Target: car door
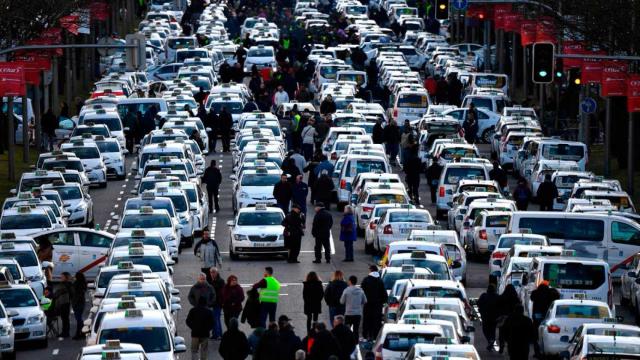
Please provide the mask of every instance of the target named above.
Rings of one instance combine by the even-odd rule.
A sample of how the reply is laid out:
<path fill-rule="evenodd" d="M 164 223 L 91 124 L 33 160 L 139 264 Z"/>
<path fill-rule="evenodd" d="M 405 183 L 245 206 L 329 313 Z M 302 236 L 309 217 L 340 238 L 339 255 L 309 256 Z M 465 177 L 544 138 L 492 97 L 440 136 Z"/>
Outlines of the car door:
<path fill-rule="evenodd" d="M 54 264 L 53 277 L 58 279 L 64 271 L 74 275 L 77 270 L 76 264 L 78 257 L 74 234 L 72 230 L 65 229 L 58 231 L 50 231 L 34 237 L 34 240 L 39 244 L 46 239 L 50 241 L 53 246 L 53 254 L 52 259 Z"/>
<path fill-rule="evenodd" d="M 637 253 L 638 246 L 640 246 L 640 230 L 630 222 L 627 222 L 612 220 L 611 223 L 610 239 L 607 245 L 608 249 L 608 262 L 611 267 L 611 273 L 620 276 L 621 272 L 624 270 L 622 264 L 624 262 L 631 256 Z"/>
<path fill-rule="evenodd" d="M 80 246 L 78 252 L 77 271 L 83 272 L 88 279 L 95 279 L 99 271 L 101 265 L 105 263 L 107 255 L 113 241 L 113 238 L 93 231 L 78 231 L 77 234 L 78 241 Z"/>

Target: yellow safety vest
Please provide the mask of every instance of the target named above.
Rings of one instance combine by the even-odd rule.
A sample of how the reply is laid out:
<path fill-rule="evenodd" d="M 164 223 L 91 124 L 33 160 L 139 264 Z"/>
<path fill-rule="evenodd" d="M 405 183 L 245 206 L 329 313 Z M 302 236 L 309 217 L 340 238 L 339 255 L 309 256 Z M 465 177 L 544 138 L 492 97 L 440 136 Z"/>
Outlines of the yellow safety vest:
<path fill-rule="evenodd" d="M 266 288 L 261 288 L 257 291 L 259 291 L 259 301 L 262 303 L 278 303 L 280 284 L 274 277 L 270 276 L 265 278 L 267 284 Z"/>

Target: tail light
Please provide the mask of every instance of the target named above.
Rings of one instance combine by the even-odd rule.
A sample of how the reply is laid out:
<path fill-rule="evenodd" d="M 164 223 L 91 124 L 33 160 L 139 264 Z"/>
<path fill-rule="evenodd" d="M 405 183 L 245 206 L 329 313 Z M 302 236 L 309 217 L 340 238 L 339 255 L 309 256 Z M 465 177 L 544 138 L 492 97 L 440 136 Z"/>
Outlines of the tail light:
<path fill-rule="evenodd" d="M 332 154 L 331 152 L 331 160 L 337 160 L 337 153 L 333 152 Z"/>
<path fill-rule="evenodd" d="M 367 212 L 367 213 L 372 211 L 373 209 L 373 207 L 371 207 L 363 206 L 362 210 L 365 212 Z"/>
<path fill-rule="evenodd" d="M 394 108 L 393 115 L 394 118 L 397 118 L 398 114 L 398 109 L 396 108 Z"/>
<path fill-rule="evenodd" d="M 343 178 L 340 182 L 340 188 L 342 189 L 346 189 L 346 180 L 344 179 Z"/>
<path fill-rule="evenodd" d="M 375 230 L 377 226 L 377 225 L 372 221 L 369 222 L 369 227 L 371 230 Z"/>
<path fill-rule="evenodd" d="M 506 253 L 501 251 L 499 252 L 495 252 L 491 255 L 492 259 L 502 259 L 506 258 Z"/>
<path fill-rule="evenodd" d="M 383 360 L 382 351 L 382 344 L 378 346 L 377 346 L 375 350 L 375 360 Z"/>
<path fill-rule="evenodd" d="M 484 229 L 479 231 L 479 237 L 481 240 L 485 240 L 486 242 L 487 238 L 487 234 L 486 229 L 485 231 Z"/>
<path fill-rule="evenodd" d="M 399 302 L 391 304 L 390 305 L 389 303 L 388 308 L 393 309 L 394 309 L 398 308 L 400 304 L 399 303 Z"/>
<path fill-rule="evenodd" d="M 550 325 L 548 326 L 547 327 L 547 331 L 550 333 L 560 333 L 561 328 L 556 325 Z"/>
<path fill-rule="evenodd" d="M 439 189 L 439 195 L 440 197 L 444 197 L 445 195 L 445 189 L 442 185 Z"/>
<path fill-rule="evenodd" d="M 383 234 L 393 234 L 392 228 L 391 225 L 386 225 L 383 229 Z"/>

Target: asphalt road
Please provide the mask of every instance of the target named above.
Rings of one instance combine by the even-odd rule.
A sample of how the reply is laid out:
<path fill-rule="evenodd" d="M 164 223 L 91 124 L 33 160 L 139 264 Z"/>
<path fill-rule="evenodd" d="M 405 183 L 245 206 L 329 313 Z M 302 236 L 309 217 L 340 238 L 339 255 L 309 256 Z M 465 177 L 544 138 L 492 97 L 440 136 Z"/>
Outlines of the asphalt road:
<path fill-rule="evenodd" d="M 302 282 L 309 271 L 316 271 L 323 281 L 328 281 L 332 272 L 338 269 L 342 270 L 346 276 L 355 275 L 360 279 L 368 274 L 367 266 L 374 263 L 373 257 L 364 253 L 364 241 L 360 237 L 355 245 L 355 262 L 349 263 L 340 261 L 344 258 L 344 250 L 342 244 L 337 240 L 332 245 L 332 263 L 313 264 L 313 247 L 314 239 L 307 233 L 302 242 L 302 249 L 298 264 L 287 264 L 282 257 L 242 258 L 238 261 L 233 261 L 228 257 L 229 239 L 229 230 L 225 222 L 233 219 L 231 204 L 232 182 L 229 178 L 231 171 L 231 155 L 217 153 L 208 155 L 208 160 L 217 160 L 223 175 L 223 180 L 220 191 L 221 212 L 211 215 L 210 226 L 223 254 L 223 265 L 221 271 L 223 279 L 232 274 L 236 275 L 243 286 L 249 286 L 260 279 L 265 266 L 273 266 L 275 277 L 283 284 L 277 315 L 285 314 L 292 319 L 296 332 L 302 338 L 305 334 L 306 318 L 303 312 L 302 291 Z M 113 233 L 117 232 L 118 217 L 127 198 L 131 197 L 130 190 L 136 185 L 133 176 L 129 174 L 124 181 L 110 181 L 106 189 L 92 189 L 91 194 L 94 201 L 95 223 Z M 200 262 L 189 249 L 185 249 L 180 256 L 180 262 L 175 265 L 174 282 L 180 291 L 183 309 L 177 316 L 178 334 L 185 337 L 188 347 L 190 343 L 190 333 L 184 322 L 190 306 L 187 300 L 187 294 L 197 275 L 200 271 Z M 18 345 L 17 359 L 75 359 L 85 341 L 67 339 L 50 339 L 48 349 L 34 349 L 29 345 Z M 467 268 L 467 292 L 470 297 L 478 297 L 488 285 L 488 268 L 486 263 L 470 261 Z M 476 326 L 475 344 L 483 359 L 499 359 L 504 358 L 495 352 L 491 353 L 485 349 L 487 345 L 478 322 Z M 435 219 L 435 207 L 430 204 L 426 180 L 421 180 L 421 198 L 425 208 L 429 209 Z M 217 352 L 218 342 L 211 340 L 209 350 L 209 359 L 220 359 Z M 629 311 L 618 306 L 618 314 L 624 316 L 627 323 L 633 322 L 633 317 Z M 319 321 L 328 321 L 328 311 L 325 305 Z M 310 229 L 313 208 L 308 204 L 309 212 L 307 222 Z M 247 324 L 242 324 L 241 329 L 248 335 L 251 330 Z M 339 227 L 333 226 L 333 238 L 338 239 Z M 334 222 L 339 222 L 340 216 L 333 206 Z M 480 145 L 481 151 L 487 156 L 488 146 Z M 126 163 L 130 165 L 135 157 L 129 155 Z M 183 359 L 190 357 L 190 353 L 180 354 Z M 76 330 L 72 318 L 71 330 Z"/>

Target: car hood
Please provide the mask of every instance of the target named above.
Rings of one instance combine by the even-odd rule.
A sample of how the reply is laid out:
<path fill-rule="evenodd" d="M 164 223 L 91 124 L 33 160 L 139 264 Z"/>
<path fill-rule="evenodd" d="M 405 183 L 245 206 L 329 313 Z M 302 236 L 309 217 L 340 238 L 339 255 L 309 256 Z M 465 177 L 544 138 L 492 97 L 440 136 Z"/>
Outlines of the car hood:
<path fill-rule="evenodd" d="M 276 235 L 274 234 L 280 235 L 283 233 L 284 227 L 280 225 L 271 225 L 269 226 L 244 226 L 240 229 L 234 230 L 234 233 L 238 235 L 256 235 L 260 236 L 265 235 Z"/>

